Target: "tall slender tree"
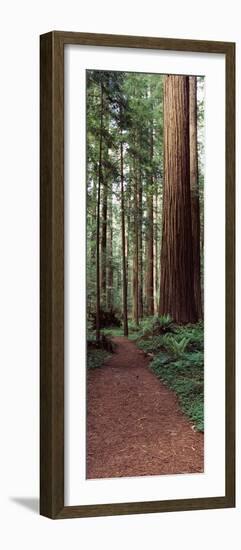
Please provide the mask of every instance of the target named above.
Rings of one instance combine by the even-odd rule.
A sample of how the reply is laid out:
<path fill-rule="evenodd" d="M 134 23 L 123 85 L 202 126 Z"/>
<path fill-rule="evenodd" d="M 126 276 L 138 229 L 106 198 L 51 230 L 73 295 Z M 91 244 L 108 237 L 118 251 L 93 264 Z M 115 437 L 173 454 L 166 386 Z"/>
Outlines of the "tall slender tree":
<path fill-rule="evenodd" d="M 154 270 L 153 229 L 153 189 L 154 185 L 153 168 L 153 126 L 152 128 L 153 121 L 151 121 L 150 136 L 150 160 L 149 169 L 150 173 L 149 178 L 149 186 L 147 198 L 147 273 L 146 277 L 147 307 L 147 315 L 154 315 Z"/>
<path fill-rule="evenodd" d="M 100 239 L 100 198 L 101 194 L 102 174 L 103 135 L 103 121 L 104 99 L 104 89 L 102 79 L 100 85 L 100 126 L 99 149 L 98 176 L 97 202 L 97 218 L 96 223 L 97 227 L 96 234 L 97 247 L 96 256 L 96 340 L 99 341 L 100 339 L 100 245 L 99 247 Z"/>
<path fill-rule="evenodd" d="M 101 228 L 100 243 L 101 255 L 100 276 L 101 300 L 102 307 L 105 309 L 106 305 L 107 293 L 107 223 L 108 201 L 108 182 L 107 177 L 105 172 L 105 176 L 103 177 L 102 192 L 102 199 L 101 222 Z"/>
<path fill-rule="evenodd" d="M 139 318 L 143 318 L 143 249 L 142 251 L 143 245 L 142 231 L 143 217 L 143 203 L 142 176 L 140 158 L 139 161 L 138 184 L 138 252 L 139 250 L 138 257 L 138 271 L 139 275 L 138 290 L 138 312 Z M 141 141 L 138 145 L 141 146 Z"/>
<path fill-rule="evenodd" d="M 107 309 L 112 311 L 113 307 L 113 216 L 112 193 L 112 186 L 110 183 L 110 192 L 108 198 L 108 236 L 107 240 L 108 244 L 108 259 L 107 280 Z"/>
<path fill-rule="evenodd" d="M 123 141 L 122 118 L 122 114 L 120 113 L 121 134 L 120 139 L 120 166 L 121 188 L 121 224 L 122 246 L 122 266 L 123 288 L 123 317 L 124 335 L 128 337 L 128 319 L 127 298 L 127 285 L 126 262 L 126 252 L 125 247 L 126 243 L 125 234 L 125 213 L 124 190 L 124 170 L 123 147 Z"/>
<path fill-rule="evenodd" d="M 136 159 L 134 158 L 133 176 L 134 182 L 134 202 L 133 225 L 133 280 L 132 278 L 133 286 L 133 319 L 138 326 L 139 322 L 139 313 L 138 309 L 139 295 L 139 242 L 139 233 L 138 214 L 139 210 L 138 191 L 138 177 L 137 172 Z"/>

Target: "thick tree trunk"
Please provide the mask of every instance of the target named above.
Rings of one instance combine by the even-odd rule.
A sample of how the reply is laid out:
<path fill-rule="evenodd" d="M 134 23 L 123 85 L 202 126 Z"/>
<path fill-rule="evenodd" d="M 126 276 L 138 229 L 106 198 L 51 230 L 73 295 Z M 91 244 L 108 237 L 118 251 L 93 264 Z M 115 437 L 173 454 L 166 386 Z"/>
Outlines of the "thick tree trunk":
<path fill-rule="evenodd" d="M 154 211 L 154 249 L 153 247 L 154 253 L 154 310 L 156 315 L 158 312 L 158 306 L 159 302 L 158 293 L 159 269 L 158 271 L 159 264 L 158 257 L 159 259 L 158 250 L 158 217 L 159 219 L 158 212 L 158 195 L 156 190 L 154 198 L 155 198 Z"/>
<path fill-rule="evenodd" d="M 99 151 L 98 174 L 97 202 L 97 214 L 96 227 L 97 225 L 96 234 L 96 242 L 97 246 L 96 255 L 96 340 L 99 341 L 100 339 L 100 200 L 102 177 L 102 159 L 103 137 L 103 100 L 104 96 L 103 89 L 103 85 L 101 82 L 101 95 L 100 118 L 100 132 Z"/>
<path fill-rule="evenodd" d="M 123 315 L 124 335 L 128 337 L 128 323 L 127 302 L 127 287 L 126 266 L 126 262 L 125 239 L 125 216 L 124 193 L 124 171 L 123 156 L 123 152 L 122 131 L 121 134 L 121 142 L 120 146 L 121 152 L 121 224 L 122 246 L 122 264 L 123 286 Z"/>
<path fill-rule="evenodd" d="M 193 248 L 194 287 L 194 292 L 196 309 L 199 320 L 202 316 L 201 280 L 200 269 L 200 215 L 199 196 L 198 173 L 197 133 L 197 84 L 195 75 L 194 76 L 189 77 L 189 111 L 190 133 L 190 177 L 191 199 L 192 232 Z"/>
<path fill-rule="evenodd" d="M 187 76 L 165 76 L 164 87 L 164 178 L 162 239 L 160 293 L 159 314 L 169 314 L 176 322 L 185 323 L 197 321 L 194 292 L 193 277 L 192 231 L 191 220 L 190 173 L 189 138 L 189 81 Z"/>

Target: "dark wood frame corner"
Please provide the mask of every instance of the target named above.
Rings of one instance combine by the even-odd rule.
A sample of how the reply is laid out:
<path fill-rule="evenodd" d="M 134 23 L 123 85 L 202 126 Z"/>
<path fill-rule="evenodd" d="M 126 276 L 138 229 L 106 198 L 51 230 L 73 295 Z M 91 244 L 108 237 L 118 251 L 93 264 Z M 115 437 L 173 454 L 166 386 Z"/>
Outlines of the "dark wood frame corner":
<path fill-rule="evenodd" d="M 41 313 L 40 332 L 41 343 L 40 396 L 40 513 L 52 519 L 127 514 L 234 507 L 235 503 L 235 47 L 235 43 L 175 39 L 93 34 L 54 31 L 40 36 L 40 145 L 41 167 L 40 173 L 41 263 L 41 300 L 40 309 Z M 76 506 L 64 506 L 64 499 L 64 48 L 65 44 L 71 44 L 165 50 L 224 54 L 226 59 L 226 492 L 224 497 L 199 498 L 176 500 Z"/>

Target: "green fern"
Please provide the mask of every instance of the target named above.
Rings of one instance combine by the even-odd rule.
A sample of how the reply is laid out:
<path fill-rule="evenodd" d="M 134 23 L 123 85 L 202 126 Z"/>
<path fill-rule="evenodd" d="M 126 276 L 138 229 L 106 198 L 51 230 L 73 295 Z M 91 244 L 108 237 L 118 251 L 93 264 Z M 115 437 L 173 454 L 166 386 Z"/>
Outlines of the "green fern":
<path fill-rule="evenodd" d="M 190 338 L 185 336 L 180 340 L 179 340 L 173 336 L 169 335 L 166 335 L 163 339 L 163 345 L 168 352 L 169 352 L 176 357 L 181 357 L 186 350 L 188 345 L 190 341 Z"/>
<path fill-rule="evenodd" d="M 149 317 L 143 320 L 141 323 L 140 338 L 148 338 L 156 336 L 170 332 L 174 332 L 174 326 L 173 321 L 170 315 L 166 315 L 160 316 L 156 315 L 153 317 Z"/>

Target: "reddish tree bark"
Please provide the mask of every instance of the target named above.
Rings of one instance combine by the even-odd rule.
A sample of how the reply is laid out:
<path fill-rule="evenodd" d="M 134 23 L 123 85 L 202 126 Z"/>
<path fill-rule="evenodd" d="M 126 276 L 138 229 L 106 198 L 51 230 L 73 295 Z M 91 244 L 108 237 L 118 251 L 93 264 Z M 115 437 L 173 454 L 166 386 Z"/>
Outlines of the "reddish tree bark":
<path fill-rule="evenodd" d="M 107 213 L 108 205 L 107 207 L 108 189 L 107 180 L 103 181 L 102 204 L 101 236 L 100 245 L 101 255 L 100 278 L 101 302 L 104 310 L 106 306 L 107 294 L 107 252 Z"/>
<path fill-rule="evenodd" d="M 102 178 L 102 166 L 103 144 L 103 136 L 102 138 L 103 130 L 103 112 L 104 98 L 103 85 L 101 82 L 101 95 L 100 118 L 100 137 L 99 148 L 98 171 L 98 176 L 97 199 L 97 217 L 96 226 L 97 224 L 96 233 L 97 248 L 96 255 L 96 340 L 99 341 L 100 339 L 100 197 Z"/>
<path fill-rule="evenodd" d="M 138 221 L 139 221 L 138 211 L 139 207 L 138 200 L 138 183 L 136 165 L 136 160 L 134 160 L 134 212 L 133 235 L 133 277 L 132 281 L 133 299 L 133 309 L 132 314 L 134 322 L 138 325 L 139 321 L 138 305 L 139 297 L 139 278 L 138 274 L 139 260 L 139 225 Z"/>
<path fill-rule="evenodd" d="M 201 280 L 200 269 L 200 213 L 199 196 L 198 173 L 198 163 L 197 140 L 197 83 L 195 75 L 194 76 L 189 77 L 189 111 L 190 133 L 190 177 L 191 199 L 192 234 L 193 246 L 193 257 L 194 279 L 194 290 L 195 302 L 198 318 L 202 318 Z"/>
<path fill-rule="evenodd" d="M 147 315 L 154 316 L 154 268 L 153 233 L 153 187 L 154 179 L 151 173 L 150 180 L 150 187 L 148 192 L 147 201 L 147 262 L 146 285 L 147 311 Z M 153 153 L 153 129 L 151 126 L 150 133 L 150 168 L 152 171 Z"/>
<path fill-rule="evenodd" d="M 110 187 L 110 194 L 108 204 L 108 231 L 107 236 L 108 236 L 107 240 L 108 246 L 108 259 L 107 280 L 107 309 L 109 310 L 113 309 L 113 228 L 112 213 L 113 215 L 112 208 L 112 184 Z"/>
<path fill-rule="evenodd" d="M 143 249 L 142 225 L 143 219 L 143 211 L 142 213 L 143 206 L 142 202 L 143 202 L 142 180 L 142 176 L 140 167 L 139 165 L 138 188 L 138 248 L 139 252 L 138 257 L 139 265 L 138 267 L 139 271 L 138 294 L 138 312 L 139 318 L 143 318 Z"/>
<path fill-rule="evenodd" d="M 159 311 L 160 315 L 169 314 L 176 322 L 185 323 L 198 321 L 195 304 L 193 277 L 192 227 L 191 216 L 190 177 L 189 134 L 189 79 L 185 76 L 170 75 L 165 77 L 164 86 L 164 178 L 161 262 L 160 295 Z"/>
<path fill-rule="evenodd" d="M 121 143 L 120 147 L 121 157 L 121 224 L 122 246 L 122 265 L 123 287 L 123 315 L 124 335 L 128 337 L 128 322 L 127 299 L 127 287 L 126 264 L 125 240 L 125 216 L 124 193 L 124 168 L 123 153 L 122 130 L 121 133 Z"/>

